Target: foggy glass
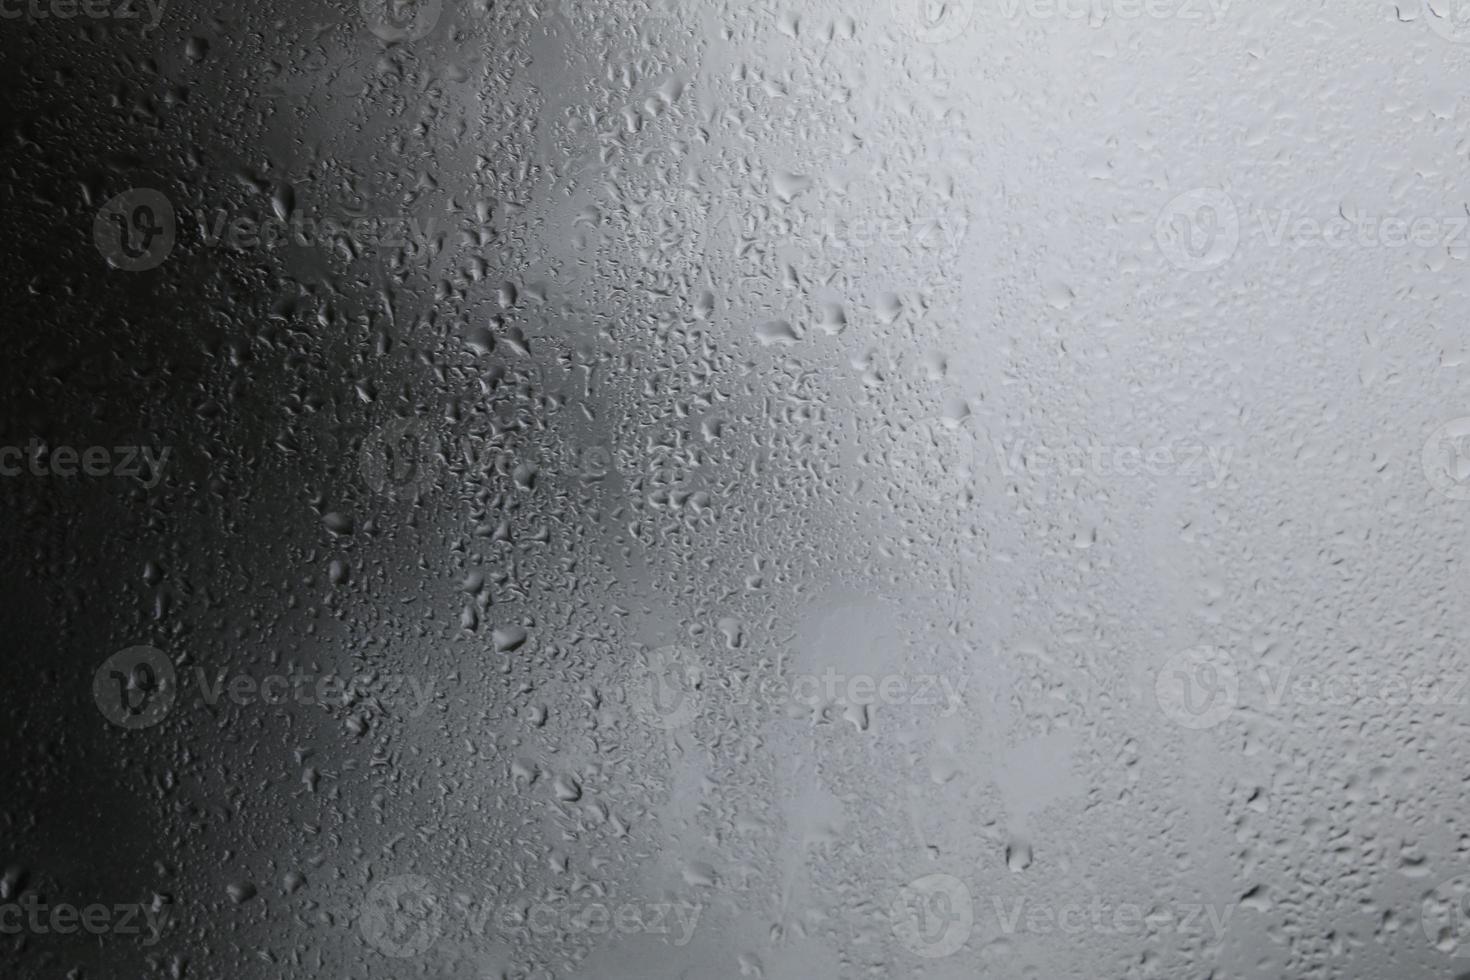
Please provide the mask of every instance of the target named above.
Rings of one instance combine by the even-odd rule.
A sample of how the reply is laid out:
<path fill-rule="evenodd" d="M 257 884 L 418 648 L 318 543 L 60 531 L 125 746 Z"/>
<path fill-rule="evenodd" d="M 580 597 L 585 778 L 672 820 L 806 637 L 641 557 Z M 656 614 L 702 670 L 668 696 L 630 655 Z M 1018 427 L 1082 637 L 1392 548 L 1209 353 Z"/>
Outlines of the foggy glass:
<path fill-rule="evenodd" d="M 603 980 L 929 978 L 1452 978 L 1470 975 L 1470 832 L 1465 807 L 1470 441 L 1467 348 L 1470 7 L 1453 0 L 862 0 L 858 1 L 410 0 L 223 4 L 209 0 L 0 1 L 6 319 L 0 481 L 4 554 L 0 975 L 27 978 Z"/>

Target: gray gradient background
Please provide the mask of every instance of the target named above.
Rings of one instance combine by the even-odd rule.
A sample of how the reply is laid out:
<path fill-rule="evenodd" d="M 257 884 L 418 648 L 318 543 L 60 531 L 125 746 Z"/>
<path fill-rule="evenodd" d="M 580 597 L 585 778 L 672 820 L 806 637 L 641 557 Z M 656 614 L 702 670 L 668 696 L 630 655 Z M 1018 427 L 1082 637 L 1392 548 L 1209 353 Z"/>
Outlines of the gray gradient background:
<path fill-rule="evenodd" d="M 6 359 L 2 445 L 171 447 L 157 486 L 118 477 L 0 477 L 5 554 L 0 903 L 143 903 L 170 910 L 163 935 L 0 934 L 0 973 L 16 977 L 657 978 L 1456 977 L 1470 968 L 1465 565 L 1470 489 L 1453 466 L 1466 400 L 1468 45 L 1448 3 L 1106 2 L 1058 8 L 1032 3 L 447 2 L 416 37 L 395 37 L 357 4 L 168 4 L 152 31 L 133 19 L 0 19 Z M 142 644 L 162 652 L 180 679 L 167 716 L 141 731 L 112 725 L 93 698 L 93 676 L 112 654 Z M 177 213 L 177 244 L 151 271 L 110 269 L 93 233 L 99 208 L 133 187 L 160 191 Z M 415 222 L 415 241 L 226 246 L 208 241 L 219 219 Z M 200 693 L 204 676 L 352 675 L 358 690 L 327 705 L 241 703 Z M 796 684 L 832 673 L 890 682 L 888 697 Z M 1418 220 L 1425 243 L 1404 242 L 1383 219 Z M 1312 237 L 1334 221 L 1355 222 L 1346 240 Z"/>

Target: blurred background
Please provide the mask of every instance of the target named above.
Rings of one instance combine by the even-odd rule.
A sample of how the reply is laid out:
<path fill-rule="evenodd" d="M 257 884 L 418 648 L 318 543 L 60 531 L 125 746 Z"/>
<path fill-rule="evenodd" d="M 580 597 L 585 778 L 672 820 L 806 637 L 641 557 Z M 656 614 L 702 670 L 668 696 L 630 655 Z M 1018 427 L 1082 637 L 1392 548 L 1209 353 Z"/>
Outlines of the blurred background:
<path fill-rule="evenodd" d="M 1466 396 L 1470 13 L 1449 0 L 858 0 L 378 0 L 227 5 L 208 0 L 0 0 L 0 274 L 6 296 L 0 386 L 0 545 L 4 549 L 0 733 L 0 973 L 21 978 L 616 980 L 675 978 L 1452 978 L 1470 975 L 1469 665 L 1464 556 L 1470 541 L 1470 400 Z"/>

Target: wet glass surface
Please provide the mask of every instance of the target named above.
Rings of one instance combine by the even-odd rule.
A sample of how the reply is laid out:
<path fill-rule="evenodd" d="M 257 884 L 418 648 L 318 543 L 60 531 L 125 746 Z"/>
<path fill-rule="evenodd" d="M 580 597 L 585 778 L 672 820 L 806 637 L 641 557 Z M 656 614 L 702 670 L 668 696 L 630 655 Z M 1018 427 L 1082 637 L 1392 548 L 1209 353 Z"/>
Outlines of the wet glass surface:
<path fill-rule="evenodd" d="M 0 5 L 6 338 L 0 465 L 5 612 L 0 974 L 25 978 L 639 978 L 1453 978 L 1470 972 L 1470 834 L 1465 805 L 1470 402 L 1466 398 L 1470 16 L 1451 0 L 1321 3 L 1206 0 L 892 0 L 775 2 L 448 0 L 221 4 L 210 0 L 8 0 Z"/>

